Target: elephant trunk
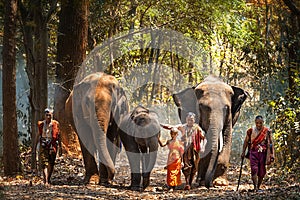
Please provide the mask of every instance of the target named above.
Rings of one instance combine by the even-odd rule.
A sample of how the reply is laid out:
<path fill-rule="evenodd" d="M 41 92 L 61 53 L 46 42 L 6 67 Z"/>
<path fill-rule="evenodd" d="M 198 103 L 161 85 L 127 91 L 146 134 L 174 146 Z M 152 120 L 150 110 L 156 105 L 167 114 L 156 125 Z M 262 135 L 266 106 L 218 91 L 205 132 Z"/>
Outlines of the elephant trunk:
<path fill-rule="evenodd" d="M 109 139 L 108 139 L 105 134 L 102 142 L 103 140 L 103 144 L 100 143 L 99 155 L 101 162 L 105 164 L 107 166 L 108 180 L 109 181 L 111 181 L 113 178 L 115 173 L 115 169 L 113 159 L 112 161 L 112 156 L 111 154 L 116 150 L 112 150 L 112 148 L 116 148 L 115 147 Z M 107 151 L 110 150 L 111 152 Z"/>
<path fill-rule="evenodd" d="M 214 176 L 217 165 L 217 164 L 219 153 L 222 149 L 223 145 L 223 139 L 222 130 L 217 129 L 215 130 L 209 130 L 208 133 L 209 134 L 211 135 L 211 150 L 210 155 L 211 153 L 210 159 L 205 177 L 205 185 L 208 189 L 211 186 Z"/>
<path fill-rule="evenodd" d="M 107 169 L 107 179 L 109 180 L 101 180 L 101 182 L 106 182 L 112 180 L 114 176 L 115 170 L 114 164 L 110 153 L 109 150 L 111 150 L 113 145 L 112 143 L 107 137 L 103 130 L 107 130 L 107 128 L 106 127 L 102 127 L 102 128 L 97 124 L 92 127 L 94 129 L 93 132 L 96 133 L 101 133 L 99 134 L 93 134 L 94 138 L 94 143 L 96 146 L 96 156 L 94 153 L 94 157 L 97 158 L 99 158 L 101 163 L 105 165 Z M 98 168 L 99 166 L 100 162 L 99 164 L 98 162 Z"/>

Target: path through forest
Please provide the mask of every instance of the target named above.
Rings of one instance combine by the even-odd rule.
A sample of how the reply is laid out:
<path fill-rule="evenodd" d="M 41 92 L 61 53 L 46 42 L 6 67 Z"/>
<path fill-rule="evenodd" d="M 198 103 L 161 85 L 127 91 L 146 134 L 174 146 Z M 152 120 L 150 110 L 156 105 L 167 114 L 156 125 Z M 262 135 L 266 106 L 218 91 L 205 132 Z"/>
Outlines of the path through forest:
<path fill-rule="evenodd" d="M 300 199 L 300 192 L 299 181 L 296 181 L 296 175 L 283 178 L 276 171 L 274 168 L 268 169 L 268 174 L 262 187 L 263 191 L 259 193 L 249 192 L 248 190 L 252 188 L 249 171 L 245 163 L 242 175 L 241 183 L 238 193 L 236 190 L 239 172 L 239 163 L 231 165 L 228 175 L 230 181 L 230 185 L 226 187 L 215 187 L 208 190 L 204 187 L 198 187 L 195 183 L 190 191 L 183 191 L 182 186 L 172 192 L 168 191 L 165 183 L 166 173 L 165 167 L 168 150 L 165 148 L 160 148 L 157 161 L 151 177 L 151 185 L 143 192 L 132 191 L 127 188 L 130 183 L 130 177 L 129 166 L 125 152 L 121 152 L 117 159 L 116 167 L 117 171 L 112 187 L 106 187 L 95 184 L 84 185 L 80 184 L 84 176 L 83 160 L 64 156 L 58 158 L 55 170 L 53 174 L 52 181 L 53 185 L 46 187 L 42 184 L 42 180 L 40 176 L 34 176 L 29 173 L 25 175 L 14 178 L 9 178 L 3 177 L 3 172 L 0 173 L 0 199 L 71 199 L 163 199 L 264 199 L 268 198 L 275 199 Z M 23 155 L 26 159 L 24 159 L 25 165 L 29 167 L 26 163 L 29 159 L 30 151 Z M 24 171 L 30 170 L 25 168 Z"/>

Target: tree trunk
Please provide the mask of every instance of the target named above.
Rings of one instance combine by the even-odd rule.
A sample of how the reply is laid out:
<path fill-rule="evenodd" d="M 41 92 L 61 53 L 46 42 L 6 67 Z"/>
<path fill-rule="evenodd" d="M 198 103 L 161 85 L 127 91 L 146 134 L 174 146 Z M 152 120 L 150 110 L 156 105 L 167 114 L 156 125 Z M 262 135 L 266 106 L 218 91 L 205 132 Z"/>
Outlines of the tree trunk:
<path fill-rule="evenodd" d="M 54 105 L 55 115 L 60 124 L 60 128 L 62 137 L 62 141 L 65 146 L 67 151 L 78 153 L 79 144 L 77 140 L 77 137 L 72 130 L 70 125 L 65 116 L 65 102 L 69 95 L 74 83 L 79 67 L 84 60 L 86 56 L 88 33 L 88 14 L 89 0 L 61 0 L 61 10 L 59 14 L 58 40 L 57 51 L 57 61 L 59 64 L 56 69 L 57 81 L 57 86 L 55 90 L 55 96 Z"/>
<path fill-rule="evenodd" d="M 16 37 L 17 4 L 17 0 L 11 0 L 9 1 L 5 1 L 5 13 L 4 26 L 3 49 L 3 86 L 2 90 L 3 94 L 3 155 L 4 173 L 7 177 L 15 174 L 21 171 L 18 147 L 18 133 L 17 124 L 16 101 L 16 40 L 15 35 Z"/>
<path fill-rule="evenodd" d="M 37 127 L 37 121 L 42 119 L 44 110 L 47 106 L 48 102 L 48 86 L 47 73 L 48 69 L 47 65 L 48 45 L 48 34 L 47 25 L 50 17 L 56 9 L 56 1 L 51 1 L 50 8 L 46 14 L 44 14 L 45 10 L 44 6 L 41 1 L 31 0 L 28 4 L 28 11 L 25 7 L 21 2 L 19 6 L 21 15 L 22 27 L 26 57 L 26 71 L 29 79 L 30 91 L 29 100 L 31 108 L 30 112 L 31 124 L 32 153 L 31 164 L 31 169 L 36 171 L 36 152 L 38 132 Z M 32 27 L 32 21 L 35 24 Z"/>
<path fill-rule="evenodd" d="M 289 14 L 289 18 L 288 27 L 289 31 L 287 33 L 289 43 L 286 46 L 288 53 L 288 68 L 287 66 L 288 75 L 289 91 L 287 94 L 292 107 L 294 107 L 294 110 L 299 110 L 298 107 L 297 101 L 295 97 L 299 96 L 299 92 L 296 80 L 299 78 L 300 54 L 299 56 L 300 48 L 300 38 L 299 34 L 300 28 L 300 10 L 294 2 L 290 0 L 283 0 L 288 7 L 291 12 Z M 289 151 L 291 155 L 291 164 L 296 162 L 299 154 L 297 143 L 295 138 L 297 138 L 297 134 L 293 126 L 290 133 L 287 138 L 287 143 L 290 148 Z M 299 119 L 300 112 L 296 113 L 296 119 Z"/>

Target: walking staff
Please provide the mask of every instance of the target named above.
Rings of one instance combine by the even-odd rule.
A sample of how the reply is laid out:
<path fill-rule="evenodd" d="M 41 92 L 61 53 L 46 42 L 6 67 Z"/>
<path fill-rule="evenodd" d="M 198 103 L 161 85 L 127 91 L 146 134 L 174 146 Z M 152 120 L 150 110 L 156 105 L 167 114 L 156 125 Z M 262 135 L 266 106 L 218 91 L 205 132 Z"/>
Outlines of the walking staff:
<path fill-rule="evenodd" d="M 237 190 L 235 191 L 238 191 L 240 183 L 240 179 L 241 179 L 243 164 L 244 158 L 244 156 L 241 161 L 240 171 L 238 181 Z"/>

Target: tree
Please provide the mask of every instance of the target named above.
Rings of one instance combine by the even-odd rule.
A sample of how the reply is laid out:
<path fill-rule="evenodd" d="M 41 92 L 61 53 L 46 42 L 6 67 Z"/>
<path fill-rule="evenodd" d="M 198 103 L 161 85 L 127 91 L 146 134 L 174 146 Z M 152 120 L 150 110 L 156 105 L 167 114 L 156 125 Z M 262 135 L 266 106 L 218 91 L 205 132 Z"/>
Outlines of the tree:
<path fill-rule="evenodd" d="M 20 164 L 18 146 L 18 134 L 17 123 L 16 100 L 16 38 L 17 10 L 17 0 L 9 0 L 5 2 L 5 12 L 4 27 L 3 50 L 3 86 L 2 90 L 3 94 L 3 149 L 4 171 L 5 175 L 9 176 L 21 171 Z"/>
<path fill-rule="evenodd" d="M 37 144 L 36 139 L 38 135 L 37 125 L 37 121 L 41 119 L 44 115 L 43 110 L 48 106 L 48 77 L 47 79 L 48 65 L 47 59 L 48 57 L 48 24 L 52 15 L 56 9 L 57 0 L 43 2 L 39 0 L 31 0 L 27 1 L 19 1 L 19 7 L 21 15 L 21 19 L 24 45 L 26 54 L 26 71 L 29 79 L 30 91 L 29 99 L 31 111 L 30 115 L 31 117 L 31 128 L 32 152 L 31 169 L 36 170 L 36 157 L 35 153 Z"/>
<path fill-rule="evenodd" d="M 300 3 L 298 3 L 299 7 L 297 7 L 297 4 L 292 0 L 284 0 L 284 2 L 290 11 L 289 13 L 288 24 L 289 24 L 287 28 L 290 31 L 287 31 L 287 38 L 289 42 L 286 46 L 286 47 L 288 51 L 288 76 L 289 88 L 291 91 L 295 91 L 297 87 L 296 86 L 296 81 L 295 81 L 298 75 L 300 63 L 300 34 L 299 36 L 300 28 Z M 291 102 L 293 98 L 291 96 Z"/>
<path fill-rule="evenodd" d="M 269 101 L 269 104 L 273 111 L 275 111 L 276 117 L 274 121 L 275 133 L 275 137 L 277 140 L 278 157 L 283 166 L 296 171 L 299 167 L 299 162 L 300 158 L 299 149 L 300 142 L 299 137 L 300 99 L 299 97 L 300 77 L 299 73 L 300 71 L 300 37 L 299 33 L 300 29 L 300 3 L 292 0 L 283 0 L 284 6 L 281 7 L 280 23 L 281 37 L 279 48 L 283 58 L 283 62 L 286 78 L 281 78 L 281 82 L 288 82 L 284 93 Z"/>
<path fill-rule="evenodd" d="M 58 40 L 57 49 L 57 64 L 56 70 L 57 86 L 55 90 L 55 100 L 54 104 L 55 116 L 60 123 L 61 134 L 62 136 L 62 141 L 68 149 L 70 148 L 69 144 L 72 144 L 72 141 L 76 140 L 76 136 L 72 132 L 68 122 L 66 121 L 65 114 L 65 102 L 69 95 L 69 94 L 72 89 L 77 72 L 81 64 L 86 56 L 88 32 L 88 22 L 89 0 L 61 0 L 61 10 L 59 14 Z M 72 149 L 75 151 L 77 149 Z"/>

